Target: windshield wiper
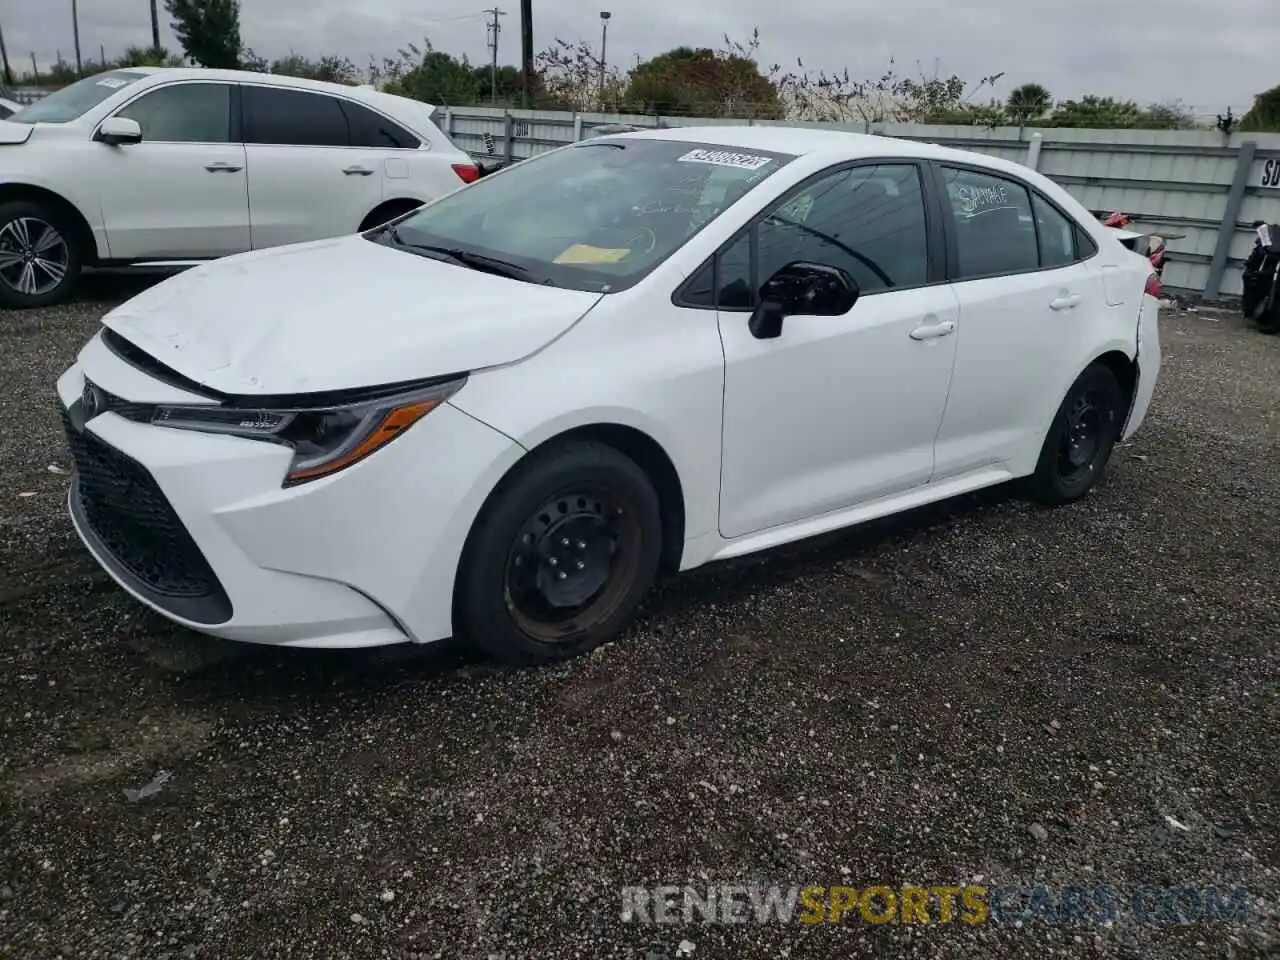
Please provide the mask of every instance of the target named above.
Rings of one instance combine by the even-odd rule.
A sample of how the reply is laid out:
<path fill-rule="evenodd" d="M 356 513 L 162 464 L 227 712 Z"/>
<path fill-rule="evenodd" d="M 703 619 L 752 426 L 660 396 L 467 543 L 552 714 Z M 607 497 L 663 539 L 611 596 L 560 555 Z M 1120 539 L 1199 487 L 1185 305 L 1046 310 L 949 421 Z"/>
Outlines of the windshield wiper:
<path fill-rule="evenodd" d="M 397 226 L 392 226 L 389 231 L 390 238 L 398 245 L 429 254 L 433 254 L 462 266 L 514 279 L 532 281 L 533 276 L 531 271 L 516 263 L 480 254 L 460 248 L 438 245 L 417 243 L 406 240 L 398 231 Z"/>

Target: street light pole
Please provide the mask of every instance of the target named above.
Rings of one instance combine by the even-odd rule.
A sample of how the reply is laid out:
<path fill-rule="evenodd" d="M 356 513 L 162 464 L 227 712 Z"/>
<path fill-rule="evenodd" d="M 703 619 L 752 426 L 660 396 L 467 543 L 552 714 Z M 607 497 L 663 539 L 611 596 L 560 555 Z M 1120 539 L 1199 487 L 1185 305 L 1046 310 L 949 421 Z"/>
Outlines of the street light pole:
<path fill-rule="evenodd" d="M 600 107 L 603 113 L 604 107 L 604 99 L 606 68 L 607 28 L 612 14 L 608 11 L 601 11 L 600 16 L 602 27 L 602 33 L 599 82 L 599 97 Z"/>

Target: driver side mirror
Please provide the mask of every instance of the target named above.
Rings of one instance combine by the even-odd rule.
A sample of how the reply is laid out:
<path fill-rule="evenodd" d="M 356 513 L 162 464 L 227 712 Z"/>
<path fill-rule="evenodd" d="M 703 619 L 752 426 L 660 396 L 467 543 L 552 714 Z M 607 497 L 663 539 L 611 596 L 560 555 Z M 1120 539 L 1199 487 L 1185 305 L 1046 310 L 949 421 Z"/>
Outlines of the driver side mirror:
<path fill-rule="evenodd" d="M 795 315 L 816 316 L 842 316 L 853 307 L 859 296 L 858 286 L 848 272 L 840 268 L 811 262 L 795 261 L 781 268 L 762 285 L 760 292 L 760 300 L 749 321 L 749 330 L 759 340 L 779 337 L 784 317 Z"/>
<path fill-rule="evenodd" d="M 142 139 L 141 127 L 137 121 L 129 118 L 114 116 L 104 120 L 99 128 L 96 139 L 111 146 L 116 146 L 141 143 Z"/>

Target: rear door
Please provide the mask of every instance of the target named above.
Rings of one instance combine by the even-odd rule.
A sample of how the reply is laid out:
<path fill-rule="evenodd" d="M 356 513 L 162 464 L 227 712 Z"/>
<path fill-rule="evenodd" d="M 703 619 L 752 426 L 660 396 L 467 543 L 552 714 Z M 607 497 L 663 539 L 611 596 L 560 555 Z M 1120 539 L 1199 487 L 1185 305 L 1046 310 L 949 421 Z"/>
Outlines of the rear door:
<path fill-rule="evenodd" d="M 235 87 L 229 83 L 193 81 L 169 84 L 147 90 L 114 112 L 113 116 L 135 119 L 142 131 L 141 143 L 115 146 L 93 143 L 96 155 L 93 170 L 113 259 L 170 259 L 209 258 L 250 250 L 250 239 L 245 150 L 236 133 Z"/>
<path fill-rule="evenodd" d="M 1096 338 L 1108 310 L 1096 249 L 1073 221 L 1037 191 L 1022 182 L 979 167 L 943 163 L 935 168 L 949 227 L 948 272 L 961 308 L 955 370 L 936 449 L 935 481 L 1037 454 L 1048 422 Z M 1071 371 L 1063 384 L 1063 370 Z"/>
<path fill-rule="evenodd" d="M 383 151 L 352 145 L 352 126 L 340 98 L 317 92 L 244 83 L 242 90 L 244 138 L 248 164 L 248 198 L 253 248 L 257 249 L 353 233 L 383 200 L 385 169 Z"/>

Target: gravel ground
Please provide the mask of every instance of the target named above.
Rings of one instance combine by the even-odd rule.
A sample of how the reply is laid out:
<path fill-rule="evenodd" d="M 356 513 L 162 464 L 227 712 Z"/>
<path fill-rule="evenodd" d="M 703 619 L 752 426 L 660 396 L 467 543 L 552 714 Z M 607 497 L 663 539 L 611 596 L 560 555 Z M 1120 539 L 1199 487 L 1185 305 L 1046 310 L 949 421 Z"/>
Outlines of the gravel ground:
<path fill-rule="evenodd" d="M 1227 312 L 1169 312 L 1163 321 L 1166 367 L 1147 426 L 1115 456 L 1107 481 L 1081 505 L 1047 512 L 995 491 L 848 533 L 688 574 L 661 587 L 624 640 L 567 666 L 521 672 L 496 668 L 453 646 L 368 653 L 283 652 L 211 641 L 168 626 L 107 582 L 77 543 L 63 511 L 67 476 L 51 385 L 108 307 L 131 288 L 100 280 L 79 304 L 0 320 L 0 936 L 0 955 L 19 957 L 538 957 L 1063 957 L 1279 957 L 1280 653 L 1280 340 L 1247 331 Z M 789 885 L 980 885 L 1115 886 L 1123 897 L 1138 885 L 1245 888 L 1251 917 L 1243 922 L 1140 924 L 1123 908 L 1113 923 L 867 924 L 854 911 L 840 924 L 645 925 L 622 922 L 623 886 L 755 882 Z M 152 796 L 125 796 L 163 770 L 171 775 Z"/>

